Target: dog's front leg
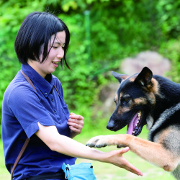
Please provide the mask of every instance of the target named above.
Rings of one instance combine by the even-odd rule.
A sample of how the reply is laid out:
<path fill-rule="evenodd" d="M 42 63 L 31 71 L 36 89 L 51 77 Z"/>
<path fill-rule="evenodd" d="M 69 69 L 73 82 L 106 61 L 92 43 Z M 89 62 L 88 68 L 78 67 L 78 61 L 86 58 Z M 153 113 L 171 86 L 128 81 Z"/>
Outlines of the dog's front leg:
<path fill-rule="evenodd" d="M 91 147 L 95 147 L 99 148 L 112 145 L 117 145 L 119 147 L 125 147 L 127 146 L 125 142 L 126 142 L 126 139 L 122 139 L 127 137 L 123 136 L 124 135 L 107 135 L 103 136 L 103 135 L 101 136 L 97 136 L 90 139 L 86 144 L 87 146 Z M 119 139 L 119 136 L 121 136 L 121 139 Z"/>
<path fill-rule="evenodd" d="M 151 163 L 163 168 L 164 170 L 169 171 L 173 171 L 176 167 L 180 159 L 180 157 L 176 158 L 174 156 L 172 152 L 164 148 L 162 144 L 157 142 L 153 142 L 136 137 L 131 135 L 125 134 L 121 134 L 117 135 L 113 135 L 97 136 L 91 139 L 87 142 L 87 145 L 91 147 L 98 147 L 98 148 L 107 146 L 111 145 L 124 146 L 128 146 L 132 152 L 136 153 L 137 155 Z"/>

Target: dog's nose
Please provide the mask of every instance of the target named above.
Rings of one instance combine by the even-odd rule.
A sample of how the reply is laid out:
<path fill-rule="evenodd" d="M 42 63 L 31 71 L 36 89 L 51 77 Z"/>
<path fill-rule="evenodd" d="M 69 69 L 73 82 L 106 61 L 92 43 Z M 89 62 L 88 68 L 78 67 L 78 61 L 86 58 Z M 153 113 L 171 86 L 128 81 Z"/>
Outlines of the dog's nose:
<path fill-rule="evenodd" d="M 114 125 L 114 121 L 109 121 L 107 125 L 107 129 L 109 129 L 109 130 L 113 129 Z"/>

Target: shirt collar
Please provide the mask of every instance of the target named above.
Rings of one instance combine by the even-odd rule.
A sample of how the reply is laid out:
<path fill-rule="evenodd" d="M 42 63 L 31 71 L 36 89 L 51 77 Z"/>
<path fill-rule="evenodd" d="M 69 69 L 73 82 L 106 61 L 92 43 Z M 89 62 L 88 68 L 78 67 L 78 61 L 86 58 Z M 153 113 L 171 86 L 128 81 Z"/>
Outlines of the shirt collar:
<path fill-rule="evenodd" d="M 24 73 L 30 78 L 33 83 L 34 84 L 40 89 L 45 96 L 46 98 L 49 95 L 53 87 L 53 81 L 52 74 L 48 74 L 45 79 L 40 75 L 28 64 L 22 64 L 21 68 Z"/>

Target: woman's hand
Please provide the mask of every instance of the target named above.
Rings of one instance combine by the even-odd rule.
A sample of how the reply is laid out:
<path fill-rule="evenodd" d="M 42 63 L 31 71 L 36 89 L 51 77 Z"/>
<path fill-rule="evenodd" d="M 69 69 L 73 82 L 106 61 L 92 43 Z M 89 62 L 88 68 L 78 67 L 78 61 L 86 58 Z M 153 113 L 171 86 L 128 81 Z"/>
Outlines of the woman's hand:
<path fill-rule="evenodd" d="M 123 156 L 123 154 L 129 151 L 129 147 L 125 147 L 127 148 L 124 148 L 120 150 L 116 150 L 108 152 L 107 154 L 110 154 L 107 157 L 107 159 L 105 159 L 105 162 L 111 163 L 121 168 L 123 168 L 131 172 L 140 176 L 144 176 L 143 175 L 140 171 L 141 170 L 139 170 L 126 160 Z"/>
<path fill-rule="evenodd" d="M 77 115 L 73 113 L 70 113 L 70 114 L 67 124 L 68 124 L 71 131 L 71 138 L 72 138 L 81 133 L 84 123 L 84 119 L 81 115 Z"/>

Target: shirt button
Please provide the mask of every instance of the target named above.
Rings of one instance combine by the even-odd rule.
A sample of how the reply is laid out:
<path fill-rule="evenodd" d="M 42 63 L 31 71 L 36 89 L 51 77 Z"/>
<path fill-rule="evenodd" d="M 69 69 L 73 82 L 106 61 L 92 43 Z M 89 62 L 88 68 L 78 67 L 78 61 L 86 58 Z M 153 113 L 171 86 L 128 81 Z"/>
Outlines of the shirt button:
<path fill-rule="evenodd" d="M 47 92 L 43 93 L 46 95 L 47 95 Z"/>
<path fill-rule="evenodd" d="M 54 114 L 56 114 L 56 111 L 54 109 Z"/>

